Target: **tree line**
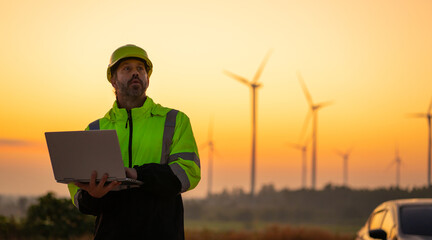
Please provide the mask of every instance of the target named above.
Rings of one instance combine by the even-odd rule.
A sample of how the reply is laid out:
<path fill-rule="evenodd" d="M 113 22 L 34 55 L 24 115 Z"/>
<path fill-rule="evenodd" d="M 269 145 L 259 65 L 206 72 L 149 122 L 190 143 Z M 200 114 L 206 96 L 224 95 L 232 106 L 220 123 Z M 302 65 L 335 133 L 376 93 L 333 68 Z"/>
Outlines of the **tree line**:
<path fill-rule="evenodd" d="M 335 186 L 329 184 L 322 190 L 311 190 L 307 189 L 293 190 L 286 189 L 276 190 L 273 185 L 266 185 L 253 197 L 239 188 L 230 191 L 226 190 L 209 196 L 203 199 L 184 199 L 185 221 L 204 222 L 243 222 L 245 226 L 251 226 L 249 230 L 253 230 L 256 222 L 278 223 L 282 225 L 349 225 L 359 227 L 364 223 L 373 209 L 382 202 L 393 199 L 412 198 L 432 198 L 432 188 L 426 188 L 402 189 L 398 188 L 362 189 L 353 189 Z M 32 201 L 19 200 L 22 208 L 28 202 L 32 203 L 26 210 L 25 216 L 21 217 L 0 215 L 0 239 L 77 239 L 81 236 L 89 236 L 93 233 L 94 217 L 82 214 L 73 205 L 70 198 L 57 198 L 54 193 L 49 193 Z M 206 234 L 206 230 L 197 233 L 192 230 L 185 229 L 191 238 L 194 234 Z M 226 237 L 223 233 L 213 233 Z"/>
<path fill-rule="evenodd" d="M 359 226 L 364 224 L 372 210 L 381 203 L 388 200 L 410 198 L 432 198 L 432 188 L 426 188 L 402 189 L 398 188 L 360 189 L 353 189 L 345 187 L 335 186 L 329 184 L 321 190 L 314 190 L 306 189 L 294 190 L 284 189 L 277 191 L 273 185 L 269 185 L 263 186 L 256 196 L 252 197 L 241 189 L 235 189 L 230 192 L 226 190 L 220 193 L 212 195 L 204 199 L 185 200 L 185 218 L 194 220 L 205 221 L 241 221 L 245 222 L 252 221 L 286 223 L 290 224 L 327 225 L 325 224 Z"/>

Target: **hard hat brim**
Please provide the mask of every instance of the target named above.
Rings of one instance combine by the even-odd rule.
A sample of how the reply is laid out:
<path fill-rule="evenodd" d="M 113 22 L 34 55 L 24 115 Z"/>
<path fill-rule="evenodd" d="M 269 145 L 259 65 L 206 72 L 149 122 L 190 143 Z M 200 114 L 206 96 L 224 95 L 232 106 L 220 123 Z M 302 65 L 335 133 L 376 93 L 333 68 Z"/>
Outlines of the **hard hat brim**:
<path fill-rule="evenodd" d="M 147 67 L 146 70 L 149 78 L 151 74 L 153 69 L 153 65 L 149 58 L 148 57 L 146 51 L 141 48 L 134 45 L 129 44 L 119 48 L 112 54 L 110 61 L 110 63 L 107 68 L 107 78 L 109 82 L 111 82 L 112 74 L 112 67 L 114 66 L 121 61 L 128 58 L 136 58 L 141 60 L 145 63 Z"/>

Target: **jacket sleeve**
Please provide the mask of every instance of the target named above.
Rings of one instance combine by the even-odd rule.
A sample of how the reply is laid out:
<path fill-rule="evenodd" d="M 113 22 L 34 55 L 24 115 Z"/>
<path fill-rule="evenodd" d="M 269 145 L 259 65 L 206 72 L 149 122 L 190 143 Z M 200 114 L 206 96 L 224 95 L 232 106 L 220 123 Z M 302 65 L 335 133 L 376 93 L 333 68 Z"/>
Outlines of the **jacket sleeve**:
<path fill-rule="evenodd" d="M 196 187 L 201 178 L 200 169 L 200 162 L 196 144 L 189 119 L 184 113 L 178 112 L 171 145 L 169 149 L 167 164 L 145 164 L 141 166 L 136 166 L 138 176 L 138 180 L 145 182 L 143 188 L 159 194 L 178 194 L 192 189 Z"/>
<path fill-rule="evenodd" d="M 96 216 L 99 214 L 101 205 L 100 203 L 101 199 L 95 198 L 91 196 L 88 192 L 79 188 L 75 185 L 72 183 L 68 183 L 68 187 L 71 197 L 73 203 L 78 209 L 82 213 Z"/>
<path fill-rule="evenodd" d="M 185 192 L 195 188 L 201 179 L 200 162 L 199 156 L 197 148 L 190 121 L 188 117 L 183 113 L 179 112 L 176 119 L 176 123 L 174 135 L 172 140 L 172 144 L 170 148 L 170 153 L 168 159 L 168 164 L 172 171 L 177 177 L 181 183 L 181 192 Z"/>
<path fill-rule="evenodd" d="M 139 187 L 144 191 L 157 196 L 174 196 L 180 193 L 181 187 L 181 183 L 171 170 L 169 166 L 155 163 L 151 163 L 149 164 L 145 164 L 141 166 L 137 166 L 133 167 L 137 170 L 137 179 L 144 183 Z"/>

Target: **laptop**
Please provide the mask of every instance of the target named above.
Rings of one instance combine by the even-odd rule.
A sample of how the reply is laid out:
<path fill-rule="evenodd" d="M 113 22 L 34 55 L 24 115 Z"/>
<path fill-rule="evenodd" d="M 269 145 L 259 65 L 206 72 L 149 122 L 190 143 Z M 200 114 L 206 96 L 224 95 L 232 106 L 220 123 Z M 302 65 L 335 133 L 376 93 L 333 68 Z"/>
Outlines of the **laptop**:
<path fill-rule="evenodd" d="M 97 171 L 97 183 L 103 177 L 104 173 L 108 174 L 107 182 L 118 181 L 125 185 L 140 185 L 143 183 L 138 180 L 127 178 L 125 172 L 120 148 L 116 131 L 114 130 L 94 130 L 90 131 L 77 131 L 55 132 L 46 132 L 45 136 L 55 179 L 60 183 L 82 182 L 86 183 L 90 182 L 90 178 L 93 171 Z"/>

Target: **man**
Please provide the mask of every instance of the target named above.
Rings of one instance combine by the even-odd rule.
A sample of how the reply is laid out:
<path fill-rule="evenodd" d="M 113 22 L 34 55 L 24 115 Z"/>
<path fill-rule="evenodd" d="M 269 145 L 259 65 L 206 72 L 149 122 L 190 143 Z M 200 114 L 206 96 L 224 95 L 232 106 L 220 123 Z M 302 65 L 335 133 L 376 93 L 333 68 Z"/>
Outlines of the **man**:
<path fill-rule="evenodd" d="M 93 172 L 90 184 L 78 183 L 68 185 L 72 200 L 75 206 L 83 213 L 97 216 L 95 226 L 95 239 L 184 239 L 183 208 L 181 193 L 195 188 L 200 180 L 200 162 L 196 145 L 189 119 L 184 113 L 164 107 L 154 102 L 146 93 L 153 67 L 152 63 L 143 49 L 134 45 L 125 45 L 114 51 L 107 69 L 107 78 L 115 89 L 116 99 L 112 107 L 104 117 L 89 124 L 86 130 L 115 129 L 117 133 L 127 176 L 142 181 L 143 185 L 130 187 L 124 186 L 117 182 L 106 183 L 108 177 L 105 173 L 98 184 L 96 181 L 97 175 L 102 173 Z"/>

